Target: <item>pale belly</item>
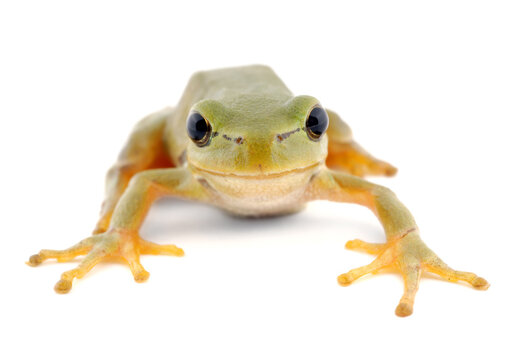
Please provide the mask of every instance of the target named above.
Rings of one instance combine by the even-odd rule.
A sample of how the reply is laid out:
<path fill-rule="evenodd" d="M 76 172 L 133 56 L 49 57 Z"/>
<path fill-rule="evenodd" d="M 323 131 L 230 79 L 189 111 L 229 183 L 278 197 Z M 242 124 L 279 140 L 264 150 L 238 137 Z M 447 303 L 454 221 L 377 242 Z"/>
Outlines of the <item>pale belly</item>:
<path fill-rule="evenodd" d="M 218 174 L 201 171 L 195 172 L 197 178 L 211 194 L 213 204 L 233 214 L 241 216 L 271 216 L 291 213 L 303 209 L 305 204 L 305 191 L 313 175 L 318 172 L 319 167 L 310 167 L 309 169 L 298 171 L 293 171 L 277 176 L 260 177 L 254 176 L 242 176 Z"/>

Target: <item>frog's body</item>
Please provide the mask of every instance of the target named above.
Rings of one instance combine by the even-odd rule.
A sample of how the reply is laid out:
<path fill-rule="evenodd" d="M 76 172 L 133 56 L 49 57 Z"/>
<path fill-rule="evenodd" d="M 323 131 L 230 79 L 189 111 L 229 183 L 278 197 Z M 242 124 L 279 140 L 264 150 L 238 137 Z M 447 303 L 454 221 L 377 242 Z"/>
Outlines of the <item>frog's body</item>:
<path fill-rule="evenodd" d="M 363 180 L 363 175 L 393 175 L 397 170 L 389 164 L 376 159 L 363 150 L 353 139 L 349 127 L 333 112 L 323 110 L 315 98 L 308 96 L 294 96 L 270 68 L 263 66 L 250 66 L 197 73 L 192 77 L 178 105 L 148 116 L 136 126 L 117 162 L 110 170 L 107 177 L 107 192 L 101 216 L 93 235 L 64 251 L 43 250 L 30 258 L 29 265 L 36 265 L 49 258 L 65 261 L 80 255 L 87 255 L 78 267 L 63 274 L 55 289 L 63 294 L 71 289 L 73 279 L 81 277 L 106 256 L 121 256 L 128 262 L 136 280 L 145 281 L 149 275 L 139 263 L 139 254 L 156 254 L 183 255 L 183 251 L 172 245 L 158 245 L 139 238 L 138 232 L 151 204 L 161 196 L 173 196 L 209 203 L 238 215 L 249 216 L 264 216 L 288 213 L 302 209 L 307 201 L 319 199 L 358 203 L 371 209 L 383 225 L 387 238 L 387 244 L 371 244 L 356 240 L 347 242 L 347 249 L 359 249 L 379 256 L 370 265 L 351 270 L 337 278 L 342 285 L 347 285 L 357 278 L 385 267 L 395 267 L 402 272 L 405 282 L 405 292 L 396 311 L 401 316 L 410 315 L 422 270 L 430 271 L 450 280 L 464 280 L 481 289 L 488 288 L 488 283 L 474 274 L 451 270 L 421 241 L 414 219 L 390 190 Z"/>

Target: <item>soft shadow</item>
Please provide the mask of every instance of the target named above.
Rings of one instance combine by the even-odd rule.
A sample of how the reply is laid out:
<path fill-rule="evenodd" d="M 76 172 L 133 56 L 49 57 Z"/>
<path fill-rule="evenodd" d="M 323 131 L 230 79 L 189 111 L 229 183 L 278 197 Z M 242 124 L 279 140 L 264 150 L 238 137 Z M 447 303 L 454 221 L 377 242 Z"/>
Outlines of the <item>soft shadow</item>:
<path fill-rule="evenodd" d="M 235 216 L 215 207 L 203 204 L 175 199 L 163 199 L 155 204 L 152 208 L 141 231 L 141 235 L 146 238 L 167 237 L 187 238 L 200 233 L 221 236 L 244 233 L 249 236 L 273 229 L 277 231 L 301 228 L 305 230 L 317 232 L 325 229 L 342 228 L 350 228 L 351 237 L 358 233 L 368 236 L 368 241 L 384 241 L 383 230 L 379 225 L 355 220 L 352 216 L 349 218 L 329 216 L 324 213 L 308 212 L 302 211 L 292 214 L 260 218 L 242 217 Z"/>

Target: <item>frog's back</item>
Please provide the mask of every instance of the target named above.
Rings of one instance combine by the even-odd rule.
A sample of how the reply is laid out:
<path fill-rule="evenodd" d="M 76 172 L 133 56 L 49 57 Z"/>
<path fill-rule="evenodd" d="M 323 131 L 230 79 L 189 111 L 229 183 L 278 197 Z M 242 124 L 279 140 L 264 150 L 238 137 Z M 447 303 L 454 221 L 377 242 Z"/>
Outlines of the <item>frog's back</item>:
<path fill-rule="evenodd" d="M 194 74 L 190 82 L 196 81 L 204 91 L 202 99 L 205 98 L 217 100 L 223 100 L 227 97 L 237 96 L 241 94 L 264 95 L 282 95 L 288 97 L 293 95 L 286 86 L 270 67 L 262 65 L 252 65 L 248 66 L 221 69 L 199 72 Z"/>

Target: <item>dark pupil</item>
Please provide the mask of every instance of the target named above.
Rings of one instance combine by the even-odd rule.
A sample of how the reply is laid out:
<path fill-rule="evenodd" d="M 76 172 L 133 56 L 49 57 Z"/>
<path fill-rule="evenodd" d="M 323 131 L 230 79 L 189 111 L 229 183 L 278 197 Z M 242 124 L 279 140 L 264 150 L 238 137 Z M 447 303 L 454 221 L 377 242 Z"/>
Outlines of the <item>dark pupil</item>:
<path fill-rule="evenodd" d="M 322 108 L 316 107 L 311 112 L 306 122 L 306 126 L 313 134 L 317 136 L 321 136 L 327 128 L 328 124 L 328 118 L 326 112 Z"/>
<path fill-rule="evenodd" d="M 188 118 L 187 125 L 188 134 L 192 140 L 198 141 L 204 138 L 208 131 L 208 126 L 206 121 L 199 113 L 194 113 Z"/>

